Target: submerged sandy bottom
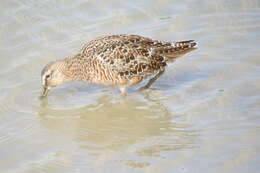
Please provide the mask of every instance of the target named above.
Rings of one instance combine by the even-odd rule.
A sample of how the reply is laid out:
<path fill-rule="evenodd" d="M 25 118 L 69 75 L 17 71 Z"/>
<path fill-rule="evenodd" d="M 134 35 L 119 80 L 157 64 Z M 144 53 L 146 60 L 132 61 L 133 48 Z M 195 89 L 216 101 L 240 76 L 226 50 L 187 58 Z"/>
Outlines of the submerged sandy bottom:
<path fill-rule="evenodd" d="M 138 0 L 129 2 L 112 0 L 108 2 L 100 1 L 33 1 L 5 0 L 0 2 L 0 125 L 0 170 L 4 173 L 37 173 L 106 172 L 131 173 L 214 172 L 241 173 L 260 171 L 260 140 L 259 136 L 260 110 L 260 57 L 260 20 L 260 3 L 256 0 L 239 1 L 235 0 L 192 1 Z M 75 54 L 83 43 L 97 36 L 114 33 L 137 34 L 163 40 L 175 40 L 196 39 L 200 48 L 170 65 L 164 74 L 151 89 L 141 93 L 137 91 L 138 86 L 130 89 L 127 97 L 121 97 L 116 89 L 80 83 L 71 83 L 55 89 L 51 92 L 47 100 L 40 101 L 38 97 L 41 91 L 40 72 L 44 65 L 50 61 Z"/>

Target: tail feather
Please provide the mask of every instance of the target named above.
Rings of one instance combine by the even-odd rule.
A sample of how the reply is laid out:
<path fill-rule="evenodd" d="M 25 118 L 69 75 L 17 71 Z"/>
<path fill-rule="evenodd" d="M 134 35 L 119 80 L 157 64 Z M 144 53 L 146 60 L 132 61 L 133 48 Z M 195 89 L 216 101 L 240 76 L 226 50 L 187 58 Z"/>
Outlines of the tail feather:
<path fill-rule="evenodd" d="M 190 40 L 186 41 L 180 41 L 175 43 L 177 47 L 180 43 L 180 47 L 182 45 L 188 45 L 189 47 L 193 47 L 197 45 L 197 42 L 196 44 L 195 40 Z"/>
<path fill-rule="evenodd" d="M 178 58 L 187 53 L 198 48 L 196 47 L 197 43 L 193 40 L 189 40 L 187 41 L 183 41 L 175 42 L 171 43 L 171 46 L 169 46 L 157 48 L 153 51 L 154 53 L 159 54 L 162 56 L 167 57 L 168 61 L 174 61 Z"/>

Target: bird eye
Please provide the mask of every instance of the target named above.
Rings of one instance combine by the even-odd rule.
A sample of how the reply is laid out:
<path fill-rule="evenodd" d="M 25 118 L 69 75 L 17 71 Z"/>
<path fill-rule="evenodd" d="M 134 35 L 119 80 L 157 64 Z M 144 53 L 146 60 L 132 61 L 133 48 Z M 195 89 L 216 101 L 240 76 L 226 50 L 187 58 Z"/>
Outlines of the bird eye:
<path fill-rule="evenodd" d="M 46 79 L 50 78 L 50 74 L 48 74 L 47 76 L 46 74 Z"/>

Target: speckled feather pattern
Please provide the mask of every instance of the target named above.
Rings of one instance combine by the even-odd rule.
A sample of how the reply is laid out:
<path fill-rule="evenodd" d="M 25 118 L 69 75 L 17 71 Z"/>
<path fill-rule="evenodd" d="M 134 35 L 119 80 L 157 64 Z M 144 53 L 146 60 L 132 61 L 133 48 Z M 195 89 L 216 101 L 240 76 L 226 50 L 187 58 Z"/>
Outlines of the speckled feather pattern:
<path fill-rule="evenodd" d="M 123 85 L 130 86 L 138 83 L 148 76 L 164 69 L 169 61 L 174 61 L 179 56 L 194 49 L 196 44 L 193 40 L 177 42 L 166 42 L 152 39 L 136 35 L 112 35 L 108 36 L 100 37 L 91 41 L 84 45 L 79 54 L 65 59 L 65 68 L 64 72 L 69 78 L 99 84 L 116 87 Z"/>

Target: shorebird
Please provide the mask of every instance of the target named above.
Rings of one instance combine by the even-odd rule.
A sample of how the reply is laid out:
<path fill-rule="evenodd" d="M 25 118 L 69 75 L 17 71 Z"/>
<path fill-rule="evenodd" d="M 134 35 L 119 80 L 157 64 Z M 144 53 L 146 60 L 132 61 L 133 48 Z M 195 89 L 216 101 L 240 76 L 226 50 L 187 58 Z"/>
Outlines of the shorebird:
<path fill-rule="evenodd" d="M 55 87 L 67 82 L 74 81 L 80 81 L 117 88 L 120 90 L 122 95 L 125 95 L 128 87 L 139 83 L 150 75 L 157 74 L 141 89 L 149 88 L 163 73 L 168 63 L 175 61 L 179 57 L 195 49 L 196 49 L 196 42 L 193 40 L 174 42 L 156 40 L 141 36 L 135 35 L 128 35 L 122 34 L 120 35 L 110 35 L 97 38 L 85 44 L 78 54 L 64 59 L 51 62 L 44 67 L 41 73 L 42 85 L 43 86 L 42 97 L 46 96 L 51 88 Z"/>

